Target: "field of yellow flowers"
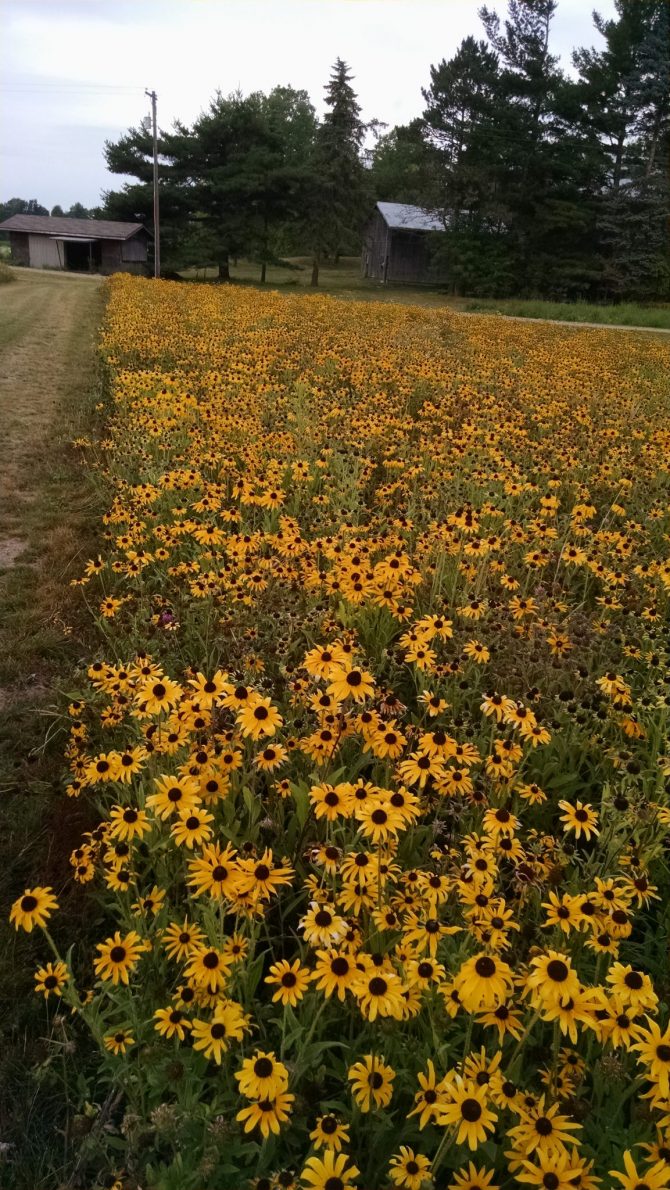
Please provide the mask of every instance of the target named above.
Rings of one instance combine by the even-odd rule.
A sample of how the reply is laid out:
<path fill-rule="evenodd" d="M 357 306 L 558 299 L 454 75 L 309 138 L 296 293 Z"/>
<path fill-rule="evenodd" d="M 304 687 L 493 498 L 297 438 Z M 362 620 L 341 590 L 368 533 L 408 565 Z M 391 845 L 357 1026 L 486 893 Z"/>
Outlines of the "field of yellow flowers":
<path fill-rule="evenodd" d="M 668 957 L 670 482 L 667 345 L 655 339 L 458 316 L 446 311 L 115 277 L 100 344 L 110 393 L 106 439 L 80 443 L 86 464 L 109 494 L 102 549 L 77 582 L 99 626 L 100 653 L 70 701 L 65 793 L 85 805 L 91 828 L 71 856 L 72 876 L 106 925 L 90 947 L 74 934 L 64 955 L 53 940 L 59 892 L 36 883 L 11 908 L 16 929 L 42 931 L 44 959 L 34 978 L 47 1012 L 64 1011 L 95 1064 L 94 1101 L 71 1106 L 90 1117 L 78 1164 L 84 1185 L 169 1190 L 382 1190 L 623 1187 L 630 1190 L 670 1188 L 670 1050 Z"/>

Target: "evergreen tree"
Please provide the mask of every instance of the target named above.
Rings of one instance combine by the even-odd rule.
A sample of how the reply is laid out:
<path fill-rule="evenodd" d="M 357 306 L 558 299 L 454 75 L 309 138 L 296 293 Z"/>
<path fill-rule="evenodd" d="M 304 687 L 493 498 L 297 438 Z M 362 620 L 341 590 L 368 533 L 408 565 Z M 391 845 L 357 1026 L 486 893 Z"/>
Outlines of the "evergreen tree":
<path fill-rule="evenodd" d="M 426 207 L 439 205 L 439 199 L 436 189 L 438 166 L 435 150 L 424 134 L 424 122 L 419 117 L 407 125 L 395 127 L 389 132 L 380 136 L 370 156 L 370 184 L 377 200 L 407 203 Z"/>
<path fill-rule="evenodd" d="M 50 213 L 52 217 L 63 217 L 64 213 L 63 209 L 58 203 L 52 208 Z"/>
<path fill-rule="evenodd" d="M 0 203 L 0 221 L 3 221 L 16 214 L 42 215 L 47 216 L 50 212 L 35 199 L 27 200 L 15 197 L 10 199 L 3 203 Z"/>
<path fill-rule="evenodd" d="M 307 160 L 316 129 L 316 117 L 306 92 L 278 86 L 268 95 L 217 94 L 207 109 L 190 128 L 177 121 L 171 133 L 161 132 L 159 140 L 161 202 L 161 232 L 164 260 L 173 269 L 195 261 L 216 261 L 222 281 L 229 278 L 229 258 L 244 255 L 259 261 L 263 281 L 267 264 L 277 260 L 282 228 L 300 213 Z M 153 166 L 151 132 L 146 122 L 106 149 L 109 168 L 138 178 L 137 184 L 125 186 L 121 192 L 106 194 L 105 206 L 110 218 L 132 217 L 151 223 Z"/>
<path fill-rule="evenodd" d="M 80 203 L 76 201 L 70 208 L 66 213 L 65 211 L 66 217 L 80 219 L 90 219 L 90 211 Z"/>
<path fill-rule="evenodd" d="M 468 36 L 461 44 L 453 58 L 431 67 L 431 85 L 422 92 L 426 105 L 424 113 L 424 135 L 434 150 L 434 185 L 427 205 L 437 207 L 443 215 L 447 232 L 436 243 L 438 271 L 450 277 L 453 291 L 496 294 L 506 291 L 513 275 L 502 230 L 509 216 L 501 190 L 501 168 L 505 158 L 505 142 L 500 136 L 501 81 L 497 54 L 484 43 Z"/>
<path fill-rule="evenodd" d="M 153 143 L 150 119 L 146 117 L 137 127 L 133 127 L 116 142 L 105 141 L 104 155 L 109 172 L 137 178 L 135 183 L 127 183 L 118 191 L 109 190 L 103 194 L 102 217 L 113 220 L 142 223 L 153 231 Z M 186 247 L 190 228 L 188 196 L 172 176 L 174 172 L 165 154 L 171 145 L 170 135 L 159 131 L 158 141 L 160 186 L 161 251 L 162 261 L 168 270 L 187 262 Z"/>
<path fill-rule="evenodd" d="M 499 56 L 500 82 L 497 99 L 499 151 L 495 158 L 500 165 L 498 181 L 507 233 L 506 238 L 514 257 L 517 282 L 522 290 L 540 292 L 547 287 L 547 271 L 551 272 L 558 234 L 564 224 L 560 205 L 553 201 L 556 181 L 562 174 L 558 147 L 565 131 L 556 113 L 557 95 L 563 84 L 557 57 L 550 52 L 550 31 L 557 0 L 509 0 L 507 17 L 503 22 L 496 12 L 483 7 L 479 13 L 491 48 Z"/>
<path fill-rule="evenodd" d="M 572 56 L 579 73 L 582 122 L 595 130 L 598 140 L 603 181 L 597 202 L 597 230 L 600 265 L 599 283 L 601 296 L 621 298 L 625 296 L 643 299 L 667 297 L 670 292 L 670 203 L 668 161 L 670 114 L 670 11 L 665 0 L 615 0 L 616 17 L 607 21 L 595 12 L 594 25 L 606 42 L 603 50 L 579 49 Z"/>
<path fill-rule="evenodd" d="M 309 164 L 312 177 L 308 187 L 310 199 L 306 218 L 307 228 L 313 247 L 312 285 L 317 285 L 321 257 L 326 254 L 334 256 L 336 262 L 341 252 L 359 242 L 360 230 L 371 191 L 362 160 L 362 149 L 367 127 L 360 118 L 361 110 L 351 83 L 352 76 L 346 63 L 338 57 L 325 90 L 326 111 L 318 132 Z"/>

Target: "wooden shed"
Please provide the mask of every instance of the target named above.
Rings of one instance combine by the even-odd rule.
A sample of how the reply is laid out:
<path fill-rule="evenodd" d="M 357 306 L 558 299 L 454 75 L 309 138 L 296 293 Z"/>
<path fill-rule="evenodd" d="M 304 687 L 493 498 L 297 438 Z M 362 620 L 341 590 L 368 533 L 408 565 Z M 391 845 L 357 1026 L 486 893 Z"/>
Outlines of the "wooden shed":
<path fill-rule="evenodd" d="M 431 254 L 429 248 L 429 233 L 445 232 L 444 221 L 433 211 L 407 204 L 384 202 L 378 202 L 372 215 L 365 226 L 363 238 L 362 271 L 365 277 L 383 282 L 426 284 L 447 280 L 437 275 L 431 264 Z"/>
<path fill-rule="evenodd" d="M 9 232 L 12 263 L 28 267 L 109 274 L 118 271 L 144 274 L 148 272 L 146 248 L 152 236 L 142 224 L 100 220 L 91 220 L 63 217 L 16 214 L 0 224 L 0 231 Z"/>

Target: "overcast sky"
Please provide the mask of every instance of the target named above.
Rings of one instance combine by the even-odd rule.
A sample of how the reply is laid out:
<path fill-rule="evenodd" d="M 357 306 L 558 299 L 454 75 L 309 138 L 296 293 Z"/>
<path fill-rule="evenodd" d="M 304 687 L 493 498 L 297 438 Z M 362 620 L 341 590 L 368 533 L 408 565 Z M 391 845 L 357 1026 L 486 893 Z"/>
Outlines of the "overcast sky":
<path fill-rule="evenodd" d="M 175 116 L 190 123 L 216 92 L 267 90 L 282 83 L 307 90 L 321 115 L 323 88 L 337 55 L 349 62 L 365 119 L 377 118 L 391 125 L 407 122 L 422 111 L 421 87 L 428 84 L 430 65 L 452 55 L 466 34 L 481 35 L 477 0 L 0 0 L 0 198 L 37 198 L 44 206 L 99 203 L 103 189 L 118 188 L 123 180 L 106 172 L 102 145 L 139 122 L 149 109 L 145 88 L 158 91 L 159 124 L 169 128 Z M 601 42 L 591 22 L 591 4 L 582 0 L 559 0 L 551 47 L 568 68 L 571 48 Z M 596 9 L 608 17 L 614 10 L 613 0 L 595 0 Z M 505 0 L 488 0 L 502 14 L 507 8 Z"/>

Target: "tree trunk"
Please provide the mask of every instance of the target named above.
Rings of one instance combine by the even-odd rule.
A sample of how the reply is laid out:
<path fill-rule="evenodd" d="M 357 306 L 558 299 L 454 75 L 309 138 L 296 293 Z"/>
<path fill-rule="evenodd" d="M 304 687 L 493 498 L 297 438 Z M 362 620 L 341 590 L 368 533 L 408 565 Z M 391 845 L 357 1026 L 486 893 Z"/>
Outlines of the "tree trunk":
<path fill-rule="evenodd" d="M 619 191 L 622 173 L 623 159 L 623 152 L 625 140 L 625 132 L 621 132 L 617 139 L 613 170 L 613 181 L 612 188 L 615 194 Z"/>
<path fill-rule="evenodd" d="M 229 262 L 227 254 L 224 259 L 219 261 L 218 266 L 218 277 L 220 281 L 230 281 Z"/>
<path fill-rule="evenodd" d="M 311 280 L 311 287 L 318 287 L 319 281 L 319 269 L 320 263 L 318 254 L 313 257 Z"/>
<path fill-rule="evenodd" d="M 340 253 L 338 249 L 335 254 L 334 263 L 335 267 L 339 266 Z"/>
<path fill-rule="evenodd" d="M 264 284 L 266 280 L 266 262 L 262 261 L 261 265 L 261 269 L 260 284 Z"/>
<path fill-rule="evenodd" d="M 659 142 L 662 122 L 662 112 L 658 106 L 655 116 L 647 164 L 645 171 L 645 177 L 650 177 L 654 169 L 656 154 Z"/>

